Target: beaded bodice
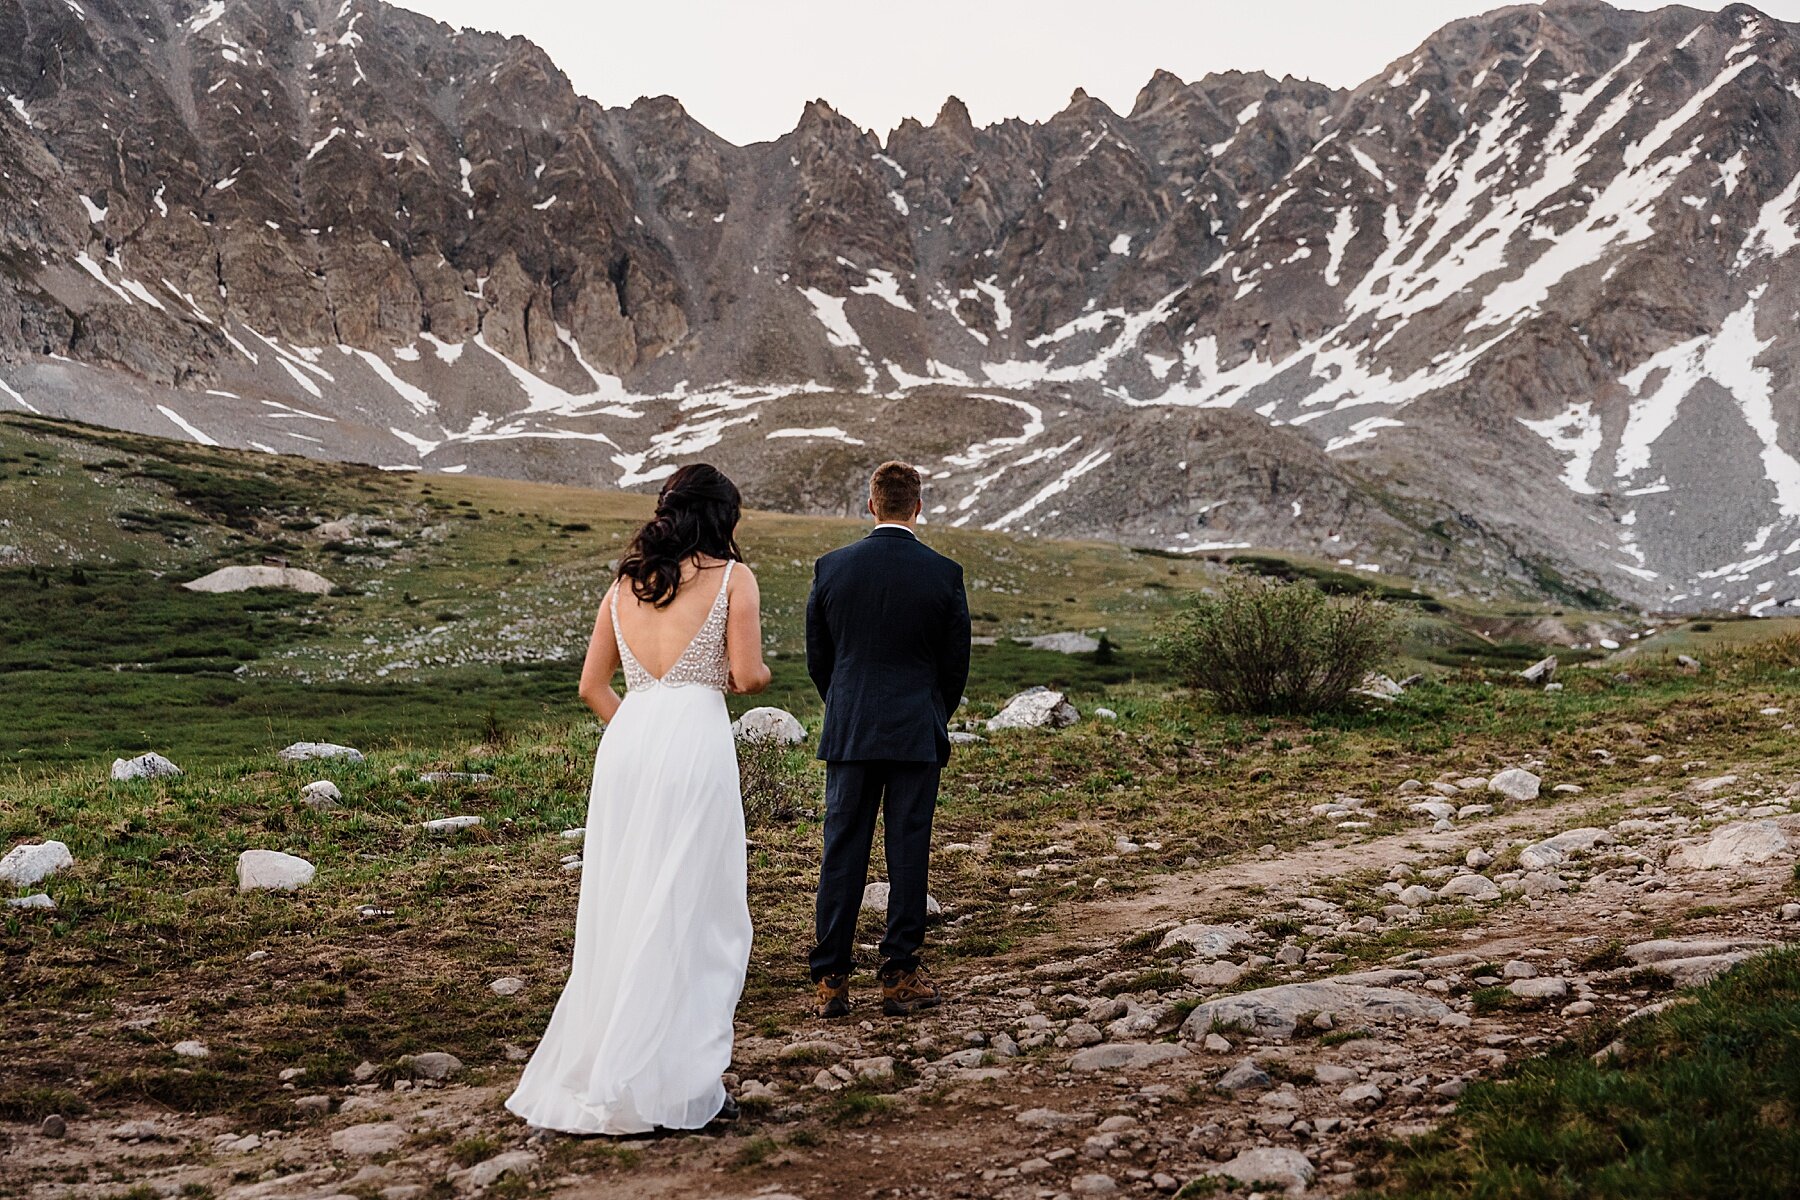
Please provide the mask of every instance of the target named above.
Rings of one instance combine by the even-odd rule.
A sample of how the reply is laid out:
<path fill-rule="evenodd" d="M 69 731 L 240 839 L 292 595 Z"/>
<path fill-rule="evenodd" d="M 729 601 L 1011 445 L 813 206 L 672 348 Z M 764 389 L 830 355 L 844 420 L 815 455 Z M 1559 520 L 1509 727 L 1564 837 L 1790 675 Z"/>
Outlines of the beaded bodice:
<path fill-rule="evenodd" d="M 623 636 L 618 617 L 618 586 L 613 589 L 611 609 L 613 627 L 626 679 L 628 693 L 660 686 L 701 686 L 724 692 L 729 686 L 729 666 L 726 647 L 727 592 L 732 563 L 728 561 L 716 596 L 702 625 L 677 659 L 661 677 L 653 675 L 638 661 Z"/>

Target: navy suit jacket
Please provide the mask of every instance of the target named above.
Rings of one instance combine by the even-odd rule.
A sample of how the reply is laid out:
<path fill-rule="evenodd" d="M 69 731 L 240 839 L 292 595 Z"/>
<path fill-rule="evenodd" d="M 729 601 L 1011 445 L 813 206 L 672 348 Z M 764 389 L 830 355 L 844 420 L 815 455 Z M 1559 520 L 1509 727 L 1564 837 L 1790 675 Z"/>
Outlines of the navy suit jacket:
<path fill-rule="evenodd" d="M 877 528 L 858 542 L 827 554 L 816 561 L 806 620 L 808 671 L 827 707 L 817 757 L 829 762 L 884 761 L 948 763 L 950 747 L 946 723 L 961 701 L 970 663 L 970 621 L 961 565 L 933 550 L 904 528 Z"/>

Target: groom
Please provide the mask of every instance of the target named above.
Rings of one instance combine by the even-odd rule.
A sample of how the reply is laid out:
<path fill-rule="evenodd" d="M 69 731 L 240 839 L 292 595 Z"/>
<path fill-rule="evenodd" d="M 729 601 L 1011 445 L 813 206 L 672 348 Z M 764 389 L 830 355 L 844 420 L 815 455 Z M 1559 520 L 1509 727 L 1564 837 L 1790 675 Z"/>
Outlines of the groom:
<path fill-rule="evenodd" d="M 890 884 L 886 933 L 880 947 L 884 1013 L 898 1017 L 938 1005 L 940 997 L 919 959 L 926 923 L 928 856 L 940 771 L 950 758 L 946 722 L 961 701 L 970 662 L 970 620 L 960 565 L 926 546 L 918 536 L 922 486 L 920 474 L 906 463 L 888 462 L 871 479 L 868 508 L 878 524 L 863 540 L 818 559 L 806 609 L 808 671 L 827 707 L 817 756 L 827 763 L 823 856 L 816 910 L 817 944 L 809 959 L 817 991 L 816 1016 L 830 1018 L 847 1016 L 855 930 L 866 881 L 876 816 L 885 810 L 885 848 Z"/>

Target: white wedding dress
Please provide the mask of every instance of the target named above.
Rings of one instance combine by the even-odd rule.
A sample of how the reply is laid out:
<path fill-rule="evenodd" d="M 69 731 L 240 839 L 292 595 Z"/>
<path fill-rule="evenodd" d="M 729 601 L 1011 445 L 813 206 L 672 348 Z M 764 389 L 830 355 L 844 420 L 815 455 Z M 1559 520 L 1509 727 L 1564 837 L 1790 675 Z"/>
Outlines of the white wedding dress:
<path fill-rule="evenodd" d="M 641 666 L 622 636 L 615 587 L 611 619 L 627 682 L 627 695 L 605 730 L 595 759 L 571 972 L 553 1016 L 506 1107 L 534 1126 L 575 1133 L 624 1135 L 664 1129 L 698 1129 L 718 1114 L 726 1096 L 720 1077 L 730 1066 L 735 1008 L 743 987 L 752 938 L 746 887 L 746 841 L 734 741 L 725 704 L 728 563 L 716 598 L 699 632 L 660 680 Z"/>

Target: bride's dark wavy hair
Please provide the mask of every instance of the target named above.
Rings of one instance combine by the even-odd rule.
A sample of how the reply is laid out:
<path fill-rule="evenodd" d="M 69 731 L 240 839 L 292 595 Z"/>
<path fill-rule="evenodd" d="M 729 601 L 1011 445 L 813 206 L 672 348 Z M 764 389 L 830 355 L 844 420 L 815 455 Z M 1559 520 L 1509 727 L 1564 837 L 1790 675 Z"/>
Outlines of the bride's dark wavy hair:
<path fill-rule="evenodd" d="M 698 463 L 682 467 L 669 477 L 659 494 L 654 517 L 637 531 L 619 565 L 619 575 L 630 581 L 632 593 L 641 601 L 662 609 L 673 601 L 681 588 L 682 563 L 696 555 L 739 561 L 743 558 L 734 536 L 741 512 L 740 489 L 723 473 L 709 464 Z"/>

